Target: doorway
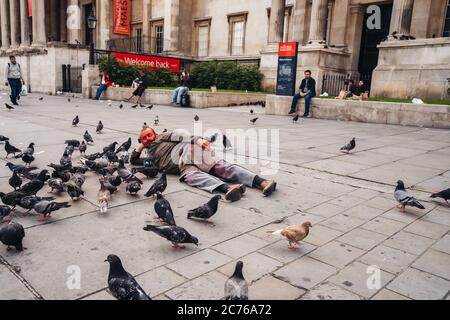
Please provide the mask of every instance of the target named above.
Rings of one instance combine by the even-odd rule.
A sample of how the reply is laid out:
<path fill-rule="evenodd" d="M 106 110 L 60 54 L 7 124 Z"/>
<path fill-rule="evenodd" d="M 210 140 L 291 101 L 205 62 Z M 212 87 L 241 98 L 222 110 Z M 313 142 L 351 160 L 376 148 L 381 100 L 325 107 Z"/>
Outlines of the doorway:
<path fill-rule="evenodd" d="M 90 45 L 93 40 L 91 31 L 88 26 L 88 20 L 87 20 L 91 13 L 92 13 L 93 7 L 92 3 L 84 5 L 84 19 L 85 37 L 85 44 L 86 46 Z"/>
<path fill-rule="evenodd" d="M 381 42 L 385 40 L 389 34 L 390 25 L 392 10 L 392 3 L 387 4 L 378 4 L 381 10 L 381 28 L 371 30 L 366 27 L 368 18 L 373 14 L 365 13 L 361 43 L 359 62 L 358 70 L 360 74 L 360 79 L 365 80 L 369 88 L 373 71 L 377 67 L 379 54 L 379 50 L 377 47 Z"/>

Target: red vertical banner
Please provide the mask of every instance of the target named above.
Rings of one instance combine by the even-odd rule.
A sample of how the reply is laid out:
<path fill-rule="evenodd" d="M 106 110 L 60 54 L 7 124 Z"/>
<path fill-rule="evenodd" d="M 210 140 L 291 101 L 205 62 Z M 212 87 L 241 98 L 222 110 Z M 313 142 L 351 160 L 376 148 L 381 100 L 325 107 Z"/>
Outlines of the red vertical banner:
<path fill-rule="evenodd" d="M 28 16 L 31 17 L 32 17 L 32 0 L 28 0 Z"/>
<path fill-rule="evenodd" d="M 114 27 L 113 32 L 116 34 L 126 35 L 130 35 L 131 5 L 131 0 L 114 0 Z"/>

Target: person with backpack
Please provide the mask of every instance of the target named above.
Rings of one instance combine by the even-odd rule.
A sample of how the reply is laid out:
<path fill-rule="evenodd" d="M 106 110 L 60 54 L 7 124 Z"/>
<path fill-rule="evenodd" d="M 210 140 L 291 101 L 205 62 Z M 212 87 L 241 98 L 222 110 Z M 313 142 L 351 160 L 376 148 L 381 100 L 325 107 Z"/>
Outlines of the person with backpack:
<path fill-rule="evenodd" d="M 178 105 L 182 105 L 182 101 L 183 95 L 186 95 L 192 88 L 192 83 L 191 78 L 189 73 L 185 71 L 183 71 L 180 78 L 181 82 L 181 86 L 176 89 L 175 90 L 172 97 L 172 103 Z"/>
<path fill-rule="evenodd" d="M 13 105 L 18 105 L 17 100 L 20 100 L 20 94 L 22 90 L 22 84 L 24 84 L 21 67 L 19 63 L 17 63 L 15 56 L 9 56 L 10 62 L 7 63 L 5 67 L 5 85 L 10 86 L 11 90 L 10 98 Z"/>
<path fill-rule="evenodd" d="M 145 91 L 150 84 L 150 80 L 147 73 L 148 72 L 142 71 L 140 76 L 137 82 L 139 84 L 135 91 L 133 93 L 131 97 L 126 100 L 127 101 L 132 101 L 133 98 L 136 97 L 138 98 L 136 102 L 137 104 L 141 104 L 140 103 L 142 96 L 145 92 Z"/>
<path fill-rule="evenodd" d="M 102 78 L 101 83 L 97 90 L 95 99 L 93 100 L 100 100 L 100 98 L 103 92 L 107 90 L 109 87 L 113 87 L 114 85 L 110 75 L 106 72 L 102 72 Z"/>

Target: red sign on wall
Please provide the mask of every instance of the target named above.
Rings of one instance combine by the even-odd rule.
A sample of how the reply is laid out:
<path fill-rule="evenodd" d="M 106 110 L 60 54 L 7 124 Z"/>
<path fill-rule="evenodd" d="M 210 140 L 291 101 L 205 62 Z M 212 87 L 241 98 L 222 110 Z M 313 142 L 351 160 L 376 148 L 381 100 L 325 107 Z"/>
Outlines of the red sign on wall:
<path fill-rule="evenodd" d="M 125 64 L 130 65 L 135 65 L 146 66 L 150 70 L 155 70 L 161 68 L 165 69 L 169 69 L 171 72 L 176 73 L 180 72 L 181 66 L 181 60 L 174 58 L 168 58 L 156 56 L 149 56 L 133 54 L 115 52 L 114 55 L 116 59 Z"/>
<path fill-rule="evenodd" d="M 32 17 L 32 0 L 28 0 L 28 16 L 31 17 Z"/>
<path fill-rule="evenodd" d="M 297 42 L 282 42 L 284 43 L 279 43 L 279 57 L 293 57 L 297 56 L 297 51 L 298 49 Z"/>
<path fill-rule="evenodd" d="M 130 35 L 131 5 L 131 0 L 114 0 L 114 27 L 113 32 L 116 34 L 126 35 Z"/>

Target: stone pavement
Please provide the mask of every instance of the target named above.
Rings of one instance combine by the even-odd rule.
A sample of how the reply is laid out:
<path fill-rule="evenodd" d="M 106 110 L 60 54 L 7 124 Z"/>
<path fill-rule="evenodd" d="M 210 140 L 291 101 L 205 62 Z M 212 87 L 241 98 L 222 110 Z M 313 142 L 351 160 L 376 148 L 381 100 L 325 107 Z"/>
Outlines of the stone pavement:
<path fill-rule="evenodd" d="M 207 201 L 210 195 L 182 184 L 174 177 L 170 177 L 166 194 L 175 212 L 178 223 L 200 238 L 199 248 L 190 246 L 186 250 L 174 251 L 166 240 L 141 230 L 145 223 L 153 221 L 153 200 L 144 198 L 141 193 L 135 197 L 125 194 L 124 187 L 113 198 L 112 209 L 105 215 L 99 214 L 96 204 L 97 178 L 90 173 L 84 188 L 87 196 L 66 210 L 55 213 L 48 223 L 37 222 L 38 216 L 17 214 L 14 219 L 26 227 L 25 252 L 8 251 L 0 243 L 0 299 L 111 299 L 107 287 L 108 264 L 103 262 L 108 254 L 118 254 L 125 267 L 155 299 L 219 299 L 223 297 L 224 282 L 232 273 L 236 260 L 244 260 L 244 275 L 250 283 L 250 299 L 449 299 L 450 281 L 450 208 L 442 202 L 431 202 L 429 194 L 450 187 L 450 131 L 370 124 L 309 119 L 295 125 L 286 117 L 266 116 L 260 107 L 253 108 L 260 118 L 255 126 L 249 125 L 249 107 L 201 110 L 156 106 L 152 111 L 127 107 L 119 111 L 117 101 L 109 108 L 106 103 L 76 98 L 69 103 L 66 97 L 45 97 L 44 101 L 38 101 L 38 94 L 23 98 L 23 105 L 9 113 L 3 107 L 7 96 L 1 95 L 0 134 L 9 136 L 14 145 L 23 148 L 30 142 L 36 142 L 36 165 L 42 168 L 51 162 L 58 162 L 63 150 L 64 139 L 81 139 L 85 130 L 92 132 L 96 143 L 87 150 L 90 154 L 116 140 L 121 143 L 131 136 L 135 142 L 143 121 L 152 124 L 156 114 L 161 118 L 157 130 L 181 128 L 193 130 L 195 113 L 200 116 L 204 129 L 279 129 L 280 143 L 274 148 L 279 156 L 279 171 L 271 177 L 279 182 L 279 189 L 271 198 L 263 198 L 259 191 L 248 190 L 246 197 L 236 203 L 220 203 L 214 226 L 187 220 L 187 211 Z M 286 226 L 311 220 L 313 227 L 310 234 L 297 251 L 288 250 L 286 241 L 266 233 Z M 402 178 L 413 194 L 426 206 L 426 210 L 409 209 L 407 214 L 398 213 L 393 196 L 394 184 Z M 262 173 L 272 158 L 262 155 L 258 157 L 239 145 L 235 150 L 251 169 Z M 0 191 L 9 191 L 8 179 L 10 172 L 5 166 L 3 147 L 0 147 Z M 345 155 L 338 149 L 352 138 L 356 136 L 358 146 L 355 154 Z M 373 265 L 379 266 L 380 286 L 367 286 Z M 74 270 L 81 272 L 80 288 L 68 289 Z M 94 134 L 98 119 L 105 124 L 104 135 Z M 78 128 L 71 127 L 71 121 L 78 114 L 82 122 Z M 145 190 L 153 180 L 146 180 Z M 80 158 L 76 150 L 74 162 Z M 265 143 L 252 141 L 260 147 Z"/>

